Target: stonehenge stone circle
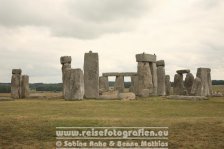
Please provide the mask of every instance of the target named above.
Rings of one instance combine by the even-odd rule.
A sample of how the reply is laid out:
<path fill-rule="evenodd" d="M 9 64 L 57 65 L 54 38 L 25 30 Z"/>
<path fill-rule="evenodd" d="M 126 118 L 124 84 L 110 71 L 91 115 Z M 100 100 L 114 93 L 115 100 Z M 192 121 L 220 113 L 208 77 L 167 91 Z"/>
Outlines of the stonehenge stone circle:
<path fill-rule="evenodd" d="M 90 53 L 85 53 L 84 60 L 84 84 L 85 94 L 85 98 L 93 98 L 97 99 L 99 96 L 99 62 L 98 53 L 94 53 L 91 51 L 88 52 Z"/>
<path fill-rule="evenodd" d="M 25 75 L 21 76 L 22 72 L 22 70 L 20 69 L 14 69 L 12 70 L 11 85 L 11 96 L 14 100 L 15 99 L 25 98 L 29 96 L 29 76 Z"/>
<path fill-rule="evenodd" d="M 171 93 L 171 86 L 170 77 L 171 76 L 167 75 L 165 77 L 165 85 L 166 91 L 166 95 L 170 95 Z"/>
<path fill-rule="evenodd" d="M 184 85 L 187 91 L 187 95 L 190 95 L 191 93 L 192 85 L 193 87 L 194 78 L 193 74 L 189 72 L 190 73 L 187 73 L 184 83 Z"/>
<path fill-rule="evenodd" d="M 66 69 L 64 74 L 65 78 L 64 82 L 65 84 L 65 89 L 64 96 L 65 100 L 79 100 L 83 99 L 84 93 L 84 78 L 83 71 L 80 69 L 68 69 L 70 68 Z"/>
<path fill-rule="evenodd" d="M 157 68 L 157 78 L 158 82 L 157 84 L 158 86 L 157 91 L 157 95 L 161 96 L 165 96 L 166 95 L 165 84 L 165 70 L 164 65 L 165 67 L 165 62 L 162 60 L 156 62 Z"/>

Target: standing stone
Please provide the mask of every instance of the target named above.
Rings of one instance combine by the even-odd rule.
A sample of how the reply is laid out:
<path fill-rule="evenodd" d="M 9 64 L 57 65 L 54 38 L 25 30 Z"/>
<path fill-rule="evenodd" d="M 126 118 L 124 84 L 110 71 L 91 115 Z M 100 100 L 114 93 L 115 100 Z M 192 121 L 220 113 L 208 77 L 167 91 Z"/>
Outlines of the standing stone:
<path fill-rule="evenodd" d="M 162 96 L 166 95 L 165 82 L 165 64 L 164 60 L 160 60 L 156 62 L 157 68 L 157 80 L 158 84 L 157 82 L 158 86 L 157 91 L 157 95 Z"/>
<path fill-rule="evenodd" d="M 194 77 L 192 73 L 187 73 L 184 83 L 184 85 L 187 91 L 187 95 L 190 95 L 191 94 L 191 90 L 193 85 L 194 79 Z"/>
<path fill-rule="evenodd" d="M 100 78 L 99 76 L 99 89 L 105 92 L 105 91 L 109 91 L 109 86 L 108 77 L 101 76 Z"/>
<path fill-rule="evenodd" d="M 170 77 L 171 76 L 167 75 L 165 77 L 165 85 L 166 91 L 166 95 L 170 95 L 171 93 L 171 86 Z"/>
<path fill-rule="evenodd" d="M 161 96 L 165 96 L 166 95 L 165 84 L 165 70 L 163 66 L 159 66 L 158 68 L 157 66 L 157 72 L 158 84 L 157 95 Z"/>
<path fill-rule="evenodd" d="M 183 78 L 183 74 L 175 74 L 174 81 L 173 91 L 175 95 L 184 95 L 184 87 Z"/>
<path fill-rule="evenodd" d="M 138 92 L 138 76 L 131 76 L 131 83 L 130 92 L 132 92 L 136 94 L 137 96 Z"/>
<path fill-rule="evenodd" d="M 11 86 L 11 97 L 14 99 L 18 99 L 20 98 L 21 90 L 21 76 L 22 70 L 20 69 L 13 69 L 12 71 Z"/>
<path fill-rule="evenodd" d="M 62 77 L 63 91 L 63 95 L 64 95 L 66 91 L 65 90 L 67 84 L 65 84 L 65 78 L 66 80 L 65 75 L 65 70 L 67 69 L 71 69 L 71 63 L 72 59 L 71 56 L 62 56 L 60 59 L 60 61 L 62 65 Z"/>
<path fill-rule="evenodd" d="M 140 95 L 141 96 L 144 89 L 149 89 L 149 94 L 152 94 L 153 93 L 153 89 L 152 76 L 150 67 L 148 62 L 138 62 L 138 69 L 137 73 L 138 79 L 138 95 Z"/>
<path fill-rule="evenodd" d="M 25 98 L 29 96 L 29 76 L 27 75 L 22 75 L 21 86 L 21 98 Z"/>
<path fill-rule="evenodd" d="M 157 79 L 158 81 L 157 74 L 157 68 L 156 63 L 152 63 L 150 64 L 151 68 L 152 77 L 153 87 L 153 94 L 156 95 L 157 95 L 158 82 Z"/>
<path fill-rule="evenodd" d="M 194 80 L 191 91 L 191 95 L 200 96 L 202 96 L 202 83 L 200 78 L 196 77 Z"/>
<path fill-rule="evenodd" d="M 124 92 L 124 87 L 125 89 L 124 84 L 124 76 L 120 75 L 121 76 L 116 76 L 115 85 L 114 84 L 114 89 L 120 92 Z"/>
<path fill-rule="evenodd" d="M 202 86 L 201 91 L 201 96 L 211 96 L 212 94 L 212 90 L 211 75 L 211 69 L 209 68 L 198 68 L 197 70 L 197 74 L 196 76 L 201 79 L 201 86 L 202 84 L 201 88 Z"/>
<path fill-rule="evenodd" d="M 88 52 L 90 53 L 85 53 L 84 60 L 84 79 L 85 97 L 88 98 L 98 98 L 99 96 L 99 66 L 98 53 L 92 53 L 92 51 Z"/>
<path fill-rule="evenodd" d="M 64 79 L 65 83 L 65 92 L 64 96 L 65 100 L 79 100 L 83 99 L 84 93 L 84 78 L 83 71 L 80 69 L 69 69 L 69 68 L 65 70 L 65 81 Z"/>

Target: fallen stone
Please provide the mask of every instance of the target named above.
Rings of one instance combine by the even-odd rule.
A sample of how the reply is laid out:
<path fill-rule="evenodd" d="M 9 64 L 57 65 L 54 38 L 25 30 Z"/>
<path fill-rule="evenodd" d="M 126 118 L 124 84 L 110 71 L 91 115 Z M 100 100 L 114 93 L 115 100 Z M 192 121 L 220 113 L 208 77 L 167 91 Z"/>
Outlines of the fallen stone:
<path fill-rule="evenodd" d="M 136 62 L 156 62 L 156 55 L 148 54 L 145 53 L 141 54 L 136 54 Z"/>
<path fill-rule="evenodd" d="M 129 92 L 127 93 L 120 93 L 118 94 L 118 98 L 122 100 L 134 100 L 136 97 L 134 93 Z"/>
<path fill-rule="evenodd" d="M 140 94 L 141 97 L 149 97 L 150 93 L 150 90 L 148 89 L 143 89 Z"/>
<path fill-rule="evenodd" d="M 118 99 L 118 96 L 119 92 L 117 91 L 109 91 L 107 92 L 103 92 L 102 95 L 99 96 L 100 99 Z"/>
<path fill-rule="evenodd" d="M 188 69 L 184 69 L 182 70 L 177 70 L 176 72 L 179 74 L 190 73 L 190 70 Z"/>

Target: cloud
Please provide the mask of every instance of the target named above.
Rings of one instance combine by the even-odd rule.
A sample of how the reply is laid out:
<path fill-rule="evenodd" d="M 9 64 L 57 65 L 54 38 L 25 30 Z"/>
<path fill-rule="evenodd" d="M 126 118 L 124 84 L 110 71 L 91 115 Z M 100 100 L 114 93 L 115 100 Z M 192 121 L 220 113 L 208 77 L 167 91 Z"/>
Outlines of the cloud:
<path fill-rule="evenodd" d="M 48 28 L 51 31 L 52 35 L 70 37 L 84 39 L 90 39 L 99 37 L 105 34 L 113 33 L 125 32 L 130 30 L 134 27 L 133 20 L 136 20 L 143 15 L 148 8 L 148 4 L 147 0 L 143 0 L 139 1 L 135 0 L 118 0 L 120 1 L 109 0 L 54 0 L 54 3 L 50 0 L 41 0 L 37 1 L 25 0 L 0 0 L 0 24 L 9 27 L 34 26 L 40 26 Z"/>

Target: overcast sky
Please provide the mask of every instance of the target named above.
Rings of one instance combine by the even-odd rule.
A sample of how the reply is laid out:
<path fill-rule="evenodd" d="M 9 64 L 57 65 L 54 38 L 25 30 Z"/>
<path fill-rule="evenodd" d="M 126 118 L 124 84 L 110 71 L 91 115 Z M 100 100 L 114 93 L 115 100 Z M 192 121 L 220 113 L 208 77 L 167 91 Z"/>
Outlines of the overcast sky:
<path fill-rule="evenodd" d="M 212 79 L 224 79 L 224 0 L 0 0 L 0 82 L 10 82 L 11 78 L 11 69 L 16 68 L 21 68 L 24 74 L 30 75 L 30 82 L 43 82 L 48 83 L 61 82 L 61 70 L 60 57 L 66 55 L 72 56 L 72 68 L 83 68 L 84 53 L 90 50 L 99 53 L 100 72 L 137 72 L 137 64 L 135 60 L 135 54 L 144 52 L 157 55 L 158 60 L 163 59 L 166 63 L 166 74 L 171 75 L 171 81 L 177 69 L 190 69 L 194 76 L 198 67 L 208 67 L 212 69 Z"/>

